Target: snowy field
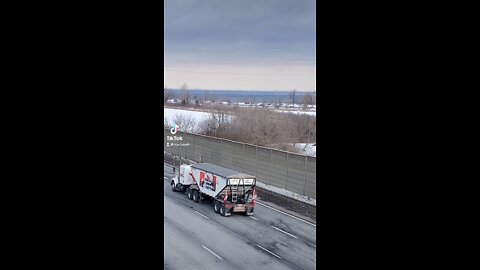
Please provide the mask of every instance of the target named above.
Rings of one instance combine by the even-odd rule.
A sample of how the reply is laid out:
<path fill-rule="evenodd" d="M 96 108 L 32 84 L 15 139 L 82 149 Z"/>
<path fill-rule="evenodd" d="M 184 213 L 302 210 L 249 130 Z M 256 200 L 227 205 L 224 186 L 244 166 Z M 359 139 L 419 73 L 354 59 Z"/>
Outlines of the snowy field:
<path fill-rule="evenodd" d="M 301 114 L 306 114 L 314 116 L 316 116 L 316 111 L 300 111 L 296 110 L 298 111 L 284 110 L 275 110 L 278 112 L 288 113 Z"/>
<path fill-rule="evenodd" d="M 314 143 L 304 144 L 306 143 L 297 143 L 296 146 L 296 148 L 300 150 L 299 153 L 310 156 L 315 157 L 316 157 L 316 144 Z"/>
<path fill-rule="evenodd" d="M 164 108 L 164 114 L 168 121 L 169 125 L 173 125 L 173 120 L 174 122 L 175 115 L 181 115 L 193 118 L 197 124 L 203 121 L 204 120 L 209 118 L 209 113 L 205 112 L 197 111 L 184 110 L 180 109 Z M 278 112 L 290 113 L 301 114 L 307 114 L 309 115 L 316 116 L 316 112 L 314 111 L 289 110 L 275 110 Z"/>
<path fill-rule="evenodd" d="M 167 121 L 170 126 L 173 126 L 175 117 L 177 115 L 181 116 L 192 117 L 197 124 L 209 118 L 209 113 L 205 112 L 194 111 L 184 110 L 178 109 L 164 108 L 164 115 L 167 119 Z"/>

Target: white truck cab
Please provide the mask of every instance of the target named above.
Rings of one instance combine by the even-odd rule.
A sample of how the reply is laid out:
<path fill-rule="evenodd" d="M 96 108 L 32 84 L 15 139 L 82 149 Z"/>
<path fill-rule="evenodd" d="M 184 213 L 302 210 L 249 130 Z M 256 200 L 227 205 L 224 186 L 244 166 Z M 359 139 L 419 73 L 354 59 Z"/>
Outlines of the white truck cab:
<path fill-rule="evenodd" d="M 180 166 L 180 169 L 179 174 L 176 174 L 174 178 L 172 178 L 171 182 L 172 190 L 175 191 L 180 191 L 184 192 L 186 188 L 187 187 L 195 183 L 192 177 L 192 169 L 190 165 L 184 164 Z"/>

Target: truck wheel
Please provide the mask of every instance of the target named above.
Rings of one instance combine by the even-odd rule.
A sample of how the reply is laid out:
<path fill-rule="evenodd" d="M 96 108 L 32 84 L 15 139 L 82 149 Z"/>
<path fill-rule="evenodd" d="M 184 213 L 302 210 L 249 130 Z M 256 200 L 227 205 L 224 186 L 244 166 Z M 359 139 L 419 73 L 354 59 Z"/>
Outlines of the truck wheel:
<path fill-rule="evenodd" d="M 175 193 L 176 190 L 174 182 L 172 181 L 171 185 L 172 191 L 174 191 Z"/>
<path fill-rule="evenodd" d="M 223 216 L 228 216 L 226 214 L 226 210 L 225 205 L 222 204 L 220 207 L 220 215 Z"/>
<path fill-rule="evenodd" d="M 193 198 L 193 190 L 189 188 L 188 187 L 188 191 L 187 195 L 190 200 L 194 199 Z"/>
<path fill-rule="evenodd" d="M 198 191 L 194 191 L 193 194 L 193 201 L 198 203 L 199 201 L 199 195 Z"/>
<path fill-rule="evenodd" d="M 214 203 L 214 209 L 215 213 L 219 213 L 220 209 L 220 203 L 216 201 Z"/>

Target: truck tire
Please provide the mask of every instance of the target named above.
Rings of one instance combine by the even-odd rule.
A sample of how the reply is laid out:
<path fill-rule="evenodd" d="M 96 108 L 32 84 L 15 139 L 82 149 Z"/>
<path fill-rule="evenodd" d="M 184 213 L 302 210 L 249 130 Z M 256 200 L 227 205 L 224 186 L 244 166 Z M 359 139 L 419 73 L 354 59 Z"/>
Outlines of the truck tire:
<path fill-rule="evenodd" d="M 198 203 L 199 201 L 199 195 L 198 191 L 195 190 L 193 193 L 193 201 Z"/>
<path fill-rule="evenodd" d="M 225 205 L 222 204 L 220 207 L 220 215 L 223 216 L 227 216 L 226 212 Z"/>
<path fill-rule="evenodd" d="M 189 188 L 188 189 L 187 195 L 190 200 L 194 199 L 193 198 L 193 190 Z"/>
<path fill-rule="evenodd" d="M 220 203 L 217 201 L 215 201 L 214 204 L 214 212 L 218 214 L 220 210 Z"/>
<path fill-rule="evenodd" d="M 172 191 L 176 192 L 176 190 L 174 182 L 172 181 L 171 185 Z"/>
<path fill-rule="evenodd" d="M 247 216 L 252 216 L 254 211 L 254 208 L 248 208 L 246 212 L 243 214 Z"/>

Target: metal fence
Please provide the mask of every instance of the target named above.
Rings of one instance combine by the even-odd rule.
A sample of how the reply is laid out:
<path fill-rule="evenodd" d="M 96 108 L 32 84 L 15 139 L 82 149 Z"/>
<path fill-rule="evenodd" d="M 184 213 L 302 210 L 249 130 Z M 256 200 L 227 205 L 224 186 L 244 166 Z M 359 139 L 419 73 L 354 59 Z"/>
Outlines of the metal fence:
<path fill-rule="evenodd" d="M 173 136 L 182 136 L 183 141 L 167 141 L 167 136 L 172 136 L 168 129 L 164 129 L 164 148 L 166 152 L 197 162 L 206 162 L 213 163 L 228 168 L 256 176 L 258 181 L 276 187 L 281 188 L 316 199 L 316 158 L 257 146 L 223 139 L 200 135 L 181 132 L 179 132 Z M 190 146 L 171 146 L 171 142 L 188 144 Z"/>

